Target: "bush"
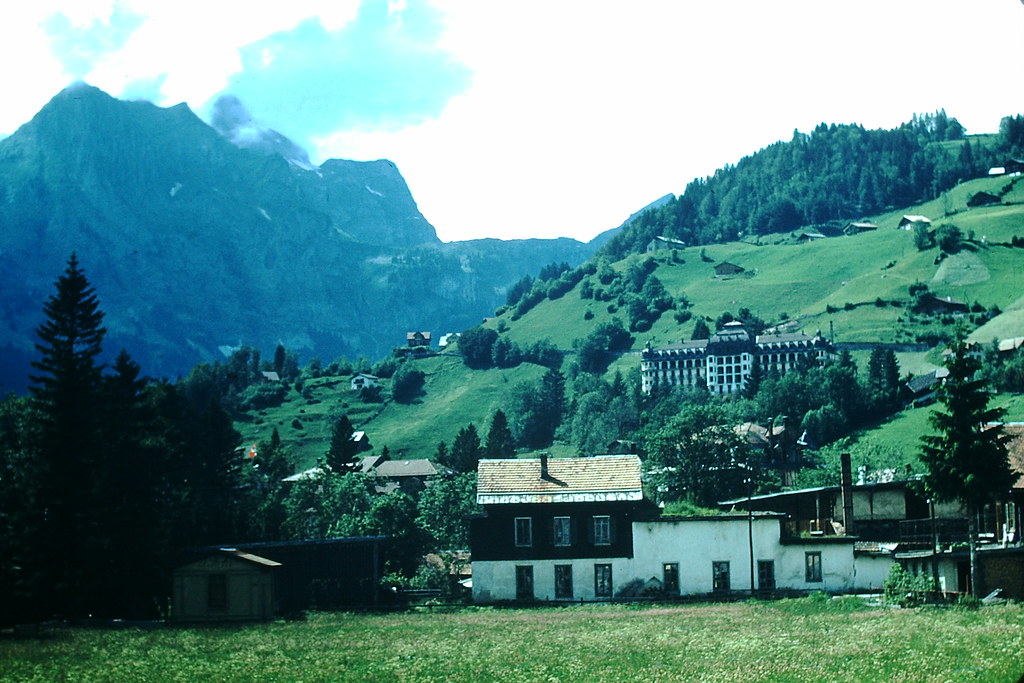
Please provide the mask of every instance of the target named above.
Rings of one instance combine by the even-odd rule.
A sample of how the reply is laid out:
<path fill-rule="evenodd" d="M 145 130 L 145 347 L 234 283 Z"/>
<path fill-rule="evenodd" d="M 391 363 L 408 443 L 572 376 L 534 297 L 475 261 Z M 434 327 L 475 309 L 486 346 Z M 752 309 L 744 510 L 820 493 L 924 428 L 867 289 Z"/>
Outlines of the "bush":
<path fill-rule="evenodd" d="M 900 564 L 894 564 L 891 568 L 889 574 L 883 583 L 883 590 L 886 601 L 904 607 L 915 607 L 924 604 L 928 599 L 930 594 L 936 591 L 934 580 L 930 577 L 916 575 L 906 571 Z"/>
<path fill-rule="evenodd" d="M 244 410 L 256 410 L 264 408 L 277 406 L 282 403 L 287 392 L 287 387 L 281 382 L 267 382 L 262 384 L 252 385 L 246 388 L 240 396 L 239 405 Z"/>

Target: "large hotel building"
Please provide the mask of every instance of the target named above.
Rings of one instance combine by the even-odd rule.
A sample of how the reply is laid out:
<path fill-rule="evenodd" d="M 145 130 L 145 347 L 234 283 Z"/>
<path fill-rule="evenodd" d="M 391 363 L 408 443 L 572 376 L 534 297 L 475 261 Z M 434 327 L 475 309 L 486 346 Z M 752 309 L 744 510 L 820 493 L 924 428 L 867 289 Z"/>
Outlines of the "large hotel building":
<path fill-rule="evenodd" d="M 824 364 L 832 358 L 834 351 L 832 344 L 818 333 L 813 337 L 800 333 L 758 335 L 754 340 L 740 322 L 726 323 L 725 327 L 706 340 L 685 341 L 656 348 L 648 344 L 642 353 L 641 369 L 642 391 L 648 394 L 656 384 L 692 388 L 705 387 L 712 394 L 731 394 L 742 390 L 756 363 L 759 367 L 762 377 L 772 374 L 782 374 L 808 364 Z"/>

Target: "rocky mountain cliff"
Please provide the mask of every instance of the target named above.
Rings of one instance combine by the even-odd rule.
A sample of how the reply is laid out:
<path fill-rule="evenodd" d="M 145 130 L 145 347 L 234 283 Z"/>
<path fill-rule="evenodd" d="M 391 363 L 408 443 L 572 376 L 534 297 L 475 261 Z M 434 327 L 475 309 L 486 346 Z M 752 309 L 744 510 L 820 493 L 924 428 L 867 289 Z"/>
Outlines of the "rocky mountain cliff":
<path fill-rule="evenodd" d="M 339 355 L 379 357 L 403 341 L 407 330 L 458 331 L 476 323 L 503 301 L 505 287 L 551 261 L 583 262 L 595 248 L 570 239 L 440 243 L 393 162 L 329 160 L 317 168 L 262 149 L 241 149 L 198 118 L 185 104 L 163 109 L 148 103 L 119 101 L 90 86 L 78 84 L 61 91 L 32 120 L 0 143 L 0 353 L 0 381 L 5 389 L 22 389 L 44 300 L 74 250 L 107 313 L 108 353 L 126 347 L 150 375 L 177 377 L 198 361 L 217 359 L 220 347 L 250 344 L 270 351 L 279 342 L 303 355 L 330 360 Z"/>

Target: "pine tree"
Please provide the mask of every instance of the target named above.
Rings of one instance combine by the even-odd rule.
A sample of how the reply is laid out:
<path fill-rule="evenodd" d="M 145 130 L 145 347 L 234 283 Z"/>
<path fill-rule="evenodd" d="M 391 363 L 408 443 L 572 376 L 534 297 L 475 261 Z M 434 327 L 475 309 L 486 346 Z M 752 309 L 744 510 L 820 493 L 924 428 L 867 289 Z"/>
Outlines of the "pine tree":
<path fill-rule="evenodd" d="M 515 442 L 505 414 L 500 408 L 494 413 L 486 440 L 484 457 L 491 459 L 506 459 L 515 457 Z"/>
<path fill-rule="evenodd" d="M 326 454 L 326 463 L 329 469 L 339 474 L 354 471 L 356 466 L 358 446 L 353 440 L 354 429 L 347 415 L 341 415 L 335 423 L 333 427 L 329 450 Z"/>
<path fill-rule="evenodd" d="M 483 453 L 478 433 L 474 424 L 470 423 L 467 427 L 460 429 L 452 445 L 449 457 L 450 466 L 458 472 L 471 472 L 476 471 L 478 463 Z"/>
<path fill-rule="evenodd" d="M 930 417 L 930 425 L 939 433 L 922 436 L 921 459 L 926 469 L 924 481 L 927 491 L 938 501 L 959 501 L 967 510 L 972 592 L 976 597 L 981 595 L 984 583 L 977 555 L 977 519 L 982 507 L 1012 486 L 1013 478 L 1001 425 L 994 425 L 1002 416 L 1003 410 L 988 407 L 989 396 L 982 380 L 976 378 L 981 362 L 969 355 L 966 343 L 960 338 L 951 347 L 952 352 L 945 363 L 949 373 L 938 393 L 939 401 L 946 410 L 935 410 Z"/>
<path fill-rule="evenodd" d="M 101 381 L 102 367 L 97 361 L 105 334 L 98 299 L 73 253 L 63 275 L 56 281 L 56 292 L 44 305 L 45 322 L 36 330 L 40 342 L 35 345 L 42 357 L 31 365 L 39 373 L 30 376 L 32 395 L 40 417 L 38 503 L 46 511 L 44 524 L 38 539 L 44 564 L 39 569 L 53 588 L 41 601 L 44 610 L 82 611 L 89 594 L 88 575 L 96 548 L 93 536 L 95 525 L 91 517 L 95 511 L 87 483 L 93 480 L 94 468 L 101 449 L 100 437 Z"/>

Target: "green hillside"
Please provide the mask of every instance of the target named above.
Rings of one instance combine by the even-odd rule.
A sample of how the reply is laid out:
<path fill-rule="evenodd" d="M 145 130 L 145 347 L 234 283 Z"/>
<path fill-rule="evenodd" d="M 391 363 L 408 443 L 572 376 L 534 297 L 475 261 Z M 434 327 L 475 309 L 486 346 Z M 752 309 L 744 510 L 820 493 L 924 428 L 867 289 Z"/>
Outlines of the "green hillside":
<path fill-rule="evenodd" d="M 907 321 L 908 286 L 922 281 L 934 294 L 1010 311 L 1020 307 L 1024 286 L 1024 252 L 1008 245 L 1014 236 L 1024 236 L 1024 184 L 1021 177 L 972 180 L 927 203 L 867 218 L 880 229 L 853 236 L 839 236 L 802 244 L 796 242 L 800 231 L 770 240 L 725 243 L 677 251 L 678 264 L 667 250 L 654 253 L 658 268 L 653 272 L 673 297 L 686 296 L 692 304 L 693 315 L 716 318 L 723 312 L 745 308 L 772 324 L 790 318 L 806 331 L 834 329 L 836 341 L 910 342 L 941 323 L 922 319 Z M 614 303 L 581 299 L 579 285 L 560 299 L 543 301 L 518 321 L 507 313 L 491 323 L 520 344 L 545 336 L 565 350 L 597 325 L 616 315 L 625 319 Z M 966 236 L 975 235 L 963 250 L 936 263 L 938 247 L 918 251 L 911 231 L 895 229 L 903 214 L 919 214 L 932 218 L 934 229 L 955 224 Z M 667 313 L 646 332 L 636 334 L 635 349 L 649 341 L 657 345 L 689 336 L 694 321 L 681 326 Z M 980 190 L 1003 195 L 1003 205 L 968 209 L 965 202 Z M 715 278 L 713 266 L 723 260 L 742 266 L 746 273 L 730 278 Z M 628 265 L 650 257 L 640 254 L 612 265 L 617 272 L 624 272 Z"/>
<path fill-rule="evenodd" d="M 530 363 L 507 369 L 469 370 L 457 354 L 444 353 L 437 356 L 409 361 L 426 374 L 424 394 L 408 405 L 387 400 L 381 403 L 366 403 L 351 389 L 349 376 L 318 378 L 307 383 L 309 397 L 304 397 L 292 388 L 281 405 L 251 413 L 248 420 L 235 423 L 246 444 L 268 439 L 276 426 L 283 442 L 289 446 L 301 467 L 312 466 L 328 449 L 333 423 L 339 415 L 346 414 L 356 430 L 365 431 L 377 453 L 386 445 L 393 458 L 432 458 L 440 441 L 452 444 L 458 430 L 474 422 L 482 438 L 486 433 L 494 411 L 506 404 L 508 392 L 519 382 L 537 380 L 546 369 Z M 390 382 L 381 380 L 387 396 Z"/>
<path fill-rule="evenodd" d="M 651 271 L 674 301 L 689 300 L 692 318 L 680 325 L 672 308 L 659 316 L 648 329 L 633 332 L 632 351 L 689 338 L 698 317 L 713 321 L 725 311 L 735 314 L 743 307 L 770 324 L 788 323 L 793 329 L 834 335 L 836 342 L 915 343 L 951 332 L 950 318 L 911 314 L 910 285 L 923 282 L 936 295 L 961 300 L 979 309 L 1003 311 L 972 333 L 987 342 L 993 337 L 1024 336 L 1024 250 L 1010 245 L 1015 237 L 1024 236 L 1024 184 L 1019 176 L 969 180 L 927 203 L 866 218 L 879 226 L 878 230 L 799 243 L 800 231 L 745 241 L 634 255 L 610 264 L 599 256 L 580 268 L 589 275 L 557 299 L 545 298 L 519 317 L 512 307 L 484 324 L 521 348 L 547 338 L 572 361 L 573 344 L 616 317 L 628 327 L 630 318 L 622 296 L 601 300 L 583 297 L 586 282 L 600 286 L 598 270 L 608 277 L 627 278 L 631 268 L 653 258 L 656 267 Z M 425 393 L 411 404 L 365 403 L 349 389 L 348 376 L 309 380 L 305 399 L 292 389 L 284 405 L 263 410 L 237 425 L 247 442 L 268 438 L 274 426 L 304 466 L 325 452 L 333 420 L 346 413 L 357 430 L 365 430 L 377 450 L 387 445 L 394 457 L 432 458 L 440 441 L 451 444 L 458 430 L 473 422 L 483 438 L 495 409 L 507 407 L 511 389 L 519 382 L 538 380 L 545 368 L 527 363 L 508 369 L 469 370 L 455 348 L 430 358 L 411 361 L 426 374 Z M 954 224 L 964 235 L 964 248 L 941 258 L 938 246 L 918 250 L 913 232 L 896 228 L 904 213 L 931 217 L 933 231 Z M 922 374 L 941 364 L 939 352 L 902 352 L 899 357 L 902 373 Z M 919 433 L 921 419 L 902 430 L 910 416 L 901 416 L 882 428 L 881 438 L 902 443 L 904 432 Z M 639 366 L 639 353 L 625 353 L 612 362 L 606 374 L 635 372 Z M 999 205 L 968 209 L 967 200 L 982 190 L 1001 197 Z M 726 260 L 746 269 L 738 276 L 715 278 L 713 266 Z M 988 314 L 973 314 L 962 319 L 972 329 Z M 572 454 L 571 447 L 555 444 L 554 453 Z M 857 352 L 856 359 L 864 367 L 868 352 Z"/>

